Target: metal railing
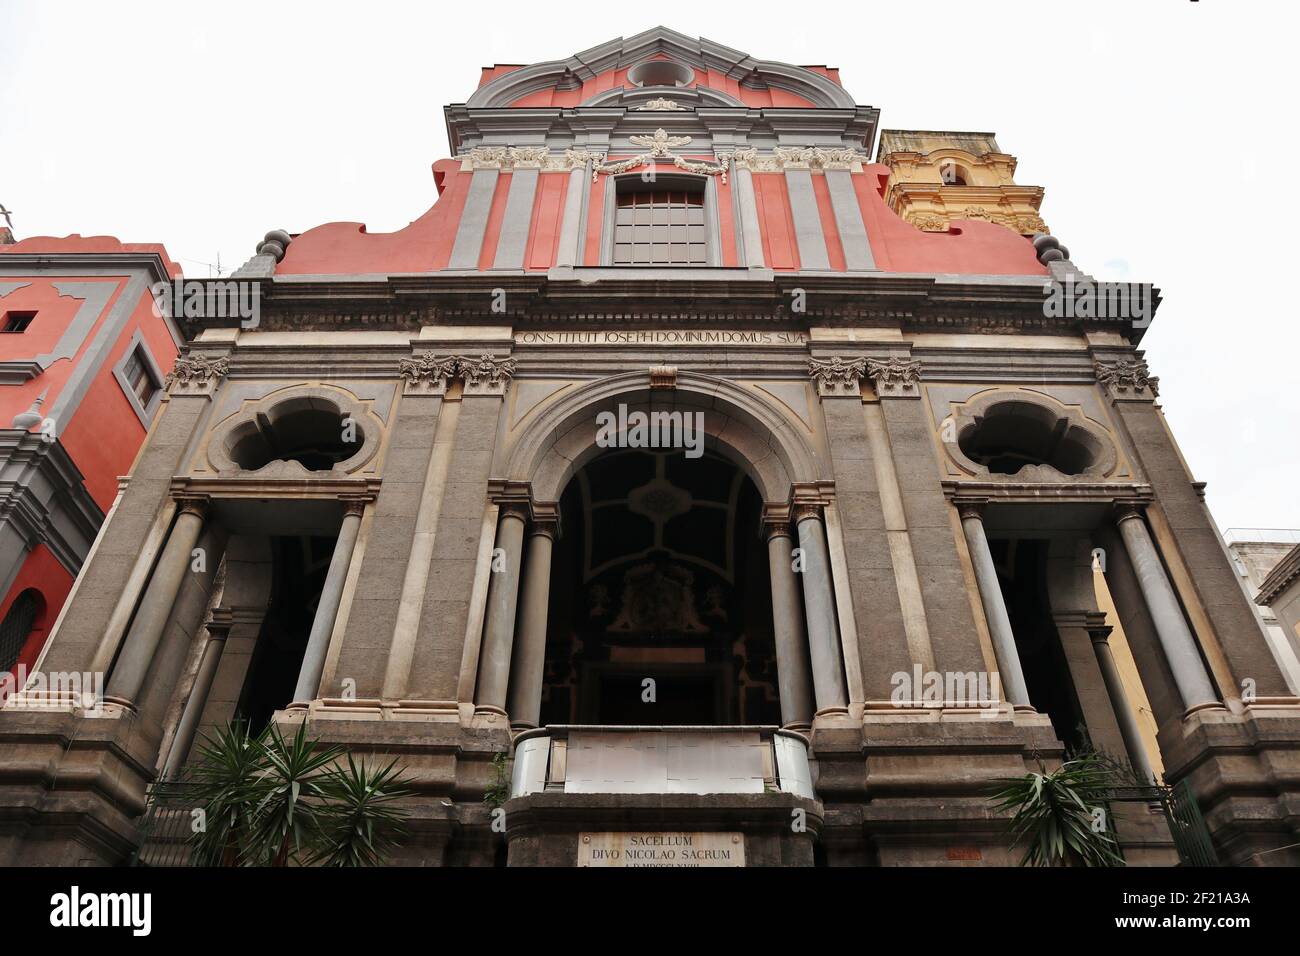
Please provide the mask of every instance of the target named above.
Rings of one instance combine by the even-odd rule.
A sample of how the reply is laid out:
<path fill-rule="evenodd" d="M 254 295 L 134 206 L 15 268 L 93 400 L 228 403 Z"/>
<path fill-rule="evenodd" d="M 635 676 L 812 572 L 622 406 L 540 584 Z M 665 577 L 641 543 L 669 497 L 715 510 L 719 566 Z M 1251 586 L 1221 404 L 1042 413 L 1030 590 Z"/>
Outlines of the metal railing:
<path fill-rule="evenodd" d="M 773 727 L 751 726 L 564 726 L 529 730 L 516 739 L 514 770 L 510 790 L 511 797 L 544 791 L 575 793 L 750 793 L 783 792 L 814 799 L 807 741 L 802 735 Z"/>
<path fill-rule="evenodd" d="M 147 795 L 146 809 L 139 822 L 140 841 L 130 865 L 157 867 L 191 865 L 190 839 L 197 819 L 194 811 L 201 806 L 192 784 L 172 782 L 157 782 L 150 786 Z"/>

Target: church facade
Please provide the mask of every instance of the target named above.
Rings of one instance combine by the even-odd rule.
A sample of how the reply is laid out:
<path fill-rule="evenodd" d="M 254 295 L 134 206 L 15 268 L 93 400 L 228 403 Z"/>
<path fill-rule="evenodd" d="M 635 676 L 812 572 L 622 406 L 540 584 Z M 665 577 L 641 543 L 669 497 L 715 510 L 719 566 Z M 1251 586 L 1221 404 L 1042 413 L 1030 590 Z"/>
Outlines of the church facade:
<path fill-rule="evenodd" d="M 363 757 L 399 758 L 414 786 L 409 833 L 393 862 L 428 865 L 628 865 L 671 858 L 686 865 L 981 865 L 1019 858 L 988 796 L 998 783 L 1090 748 L 1118 756 L 1144 779 L 1187 783 L 1222 862 L 1294 864 L 1300 824 L 1300 702 L 1274 657 L 1158 405 L 1158 382 L 1138 346 L 1159 299 L 1148 285 L 1094 283 L 1039 217 L 1042 189 L 1014 183 L 1015 161 L 989 133 L 879 130 L 879 110 L 857 104 L 833 69 L 778 63 L 660 28 L 555 61 L 487 68 L 472 96 L 445 109 L 451 156 L 432 165 L 437 201 L 404 230 L 374 235 L 356 222 L 269 233 L 231 282 L 257 288 L 255 315 L 177 314 L 187 339 L 147 438 L 37 665 L 41 673 L 103 673 L 107 693 L 93 709 L 34 684 L 0 711 L 0 862 L 119 863 L 134 851 L 150 782 L 180 774 L 204 730 L 235 719 L 296 724 Z M 1138 803 L 1115 812 L 1129 864 L 1178 862 L 1167 819 Z"/>

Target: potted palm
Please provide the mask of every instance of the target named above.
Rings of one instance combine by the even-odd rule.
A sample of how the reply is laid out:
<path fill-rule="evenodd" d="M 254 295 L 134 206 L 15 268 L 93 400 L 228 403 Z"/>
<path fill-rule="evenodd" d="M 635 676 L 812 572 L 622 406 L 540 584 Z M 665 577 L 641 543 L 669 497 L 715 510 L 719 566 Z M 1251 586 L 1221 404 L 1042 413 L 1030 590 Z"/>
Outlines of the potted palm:
<path fill-rule="evenodd" d="M 323 746 L 307 738 L 304 724 L 289 739 L 273 724 L 255 735 L 241 722 L 224 726 L 203 739 L 185 781 L 198 811 L 190 842 L 192 864 L 208 866 L 282 866 L 293 865 L 359 866 L 379 864 L 400 837 L 406 812 L 393 803 L 410 793 L 394 761 L 374 769 L 337 746 Z"/>
<path fill-rule="evenodd" d="M 1040 770 L 1010 781 L 992 796 L 997 811 L 1011 814 L 1009 826 L 1014 837 L 1013 846 L 1026 845 L 1020 866 L 1124 866 L 1106 800 L 1116 784 L 1115 771 L 1098 753 L 1087 752 L 1067 760 L 1051 773 L 1040 762 Z"/>

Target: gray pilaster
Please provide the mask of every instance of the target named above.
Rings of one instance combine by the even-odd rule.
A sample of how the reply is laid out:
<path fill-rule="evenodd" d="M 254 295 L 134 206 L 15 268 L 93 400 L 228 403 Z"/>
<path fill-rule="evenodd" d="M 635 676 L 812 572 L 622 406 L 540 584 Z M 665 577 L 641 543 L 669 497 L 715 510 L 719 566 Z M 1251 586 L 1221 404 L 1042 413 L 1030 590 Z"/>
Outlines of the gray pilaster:
<path fill-rule="evenodd" d="M 1124 543 L 1185 709 L 1189 710 L 1219 703 L 1218 697 L 1211 683 L 1198 649 L 1141 514 L 1136 509 L 1128 508 L 1120 512 L 1117 522 Z"/>
<path fill-rule="evenodd" d="M 581 263 L 580 241 L 582 233 L 581 223 L 585 217 L 590 162 L 570 171 L 566 192 L 556 263 L 557 267 L 573 268 Z"/>
<path fill-rule="evenodd" d="M 1007 610 L 978 507 L 965 505 L 960 508 L 961 520 L 999 667 L 1001 685 L 1007 700 L 1014 706 L 1031 706 Z"/>
<path fill-rule="evenodd" d="M 852 173 L 847 170 L 825 170 L 825 176 L 835 220 L 845 258 L 846 269 L 850 271 L 874 270 L 876 266 L 852 179 Z"/>
<path fill-rule="evenodd" d="M 819 506 L 802 505 L 796 507 L 796 522 L 799 544 L 804 560 L 802 577 L 810 659 L 817 712 L 842 711 L 847 708 L 847 694 L 834 601 L 828 549 Z"/>
<path fill-rule="evenodd" d="M 785 177 L 800 259 L 800 268 L 804 271 L 829 271 L 830 267 L 825 237 L 818 208 L 810 169 L 790 168 L 785 171 Z"/>
<path fill-rule="evenodd" d="M 310 702 L 317 697 L 330 641 L 357 539 L 361 520 L 362 508 L 359 504 L 352 504 L 344 515 L 313 622 L 293 698 L 294 702 Z"/>
<path fill-rule="evenodd" d="M 134 703 L 142 687 L 185 575 L 190 569 L 193 550 L 203 527 L 206 503 L 192 500 L 182 504 L 126 638 L 119 658 L 107 685 L 107 696 Z"/>
<path fill-rule="evenodd" d="M 733 164 L 733 188 L 736 192 L 739 214 L 737 224 L 737 233 L 740 238 L 743 252 L 743 264 L 749 268 L 763 268 L 765 264 L 756 200 L 751 170 Z"/>
<path fill-rule="evenodd" d="M 555 522 L 535 522 L 529 536 L 526 560 L 524 564 L 517 617 L 515 645 L 512 655 L 508 710 L 513 727 L 532 728 L 539 725 L 541 696 L 543 688 L 553 539 L 556 532 Z"/>
<path fill-rule="evenodd" d="M 492 269 L 518 270 L 523 268 L 539 175 L 539 169 L 515 169 L 512 175 Z"/>
<path fill-rule="evenodd" d="M 499 176 L 499 169 L 478 169 L 473 172 L 468 194 L 458 227 L 448 266 L 451 270 L 473 270 L 477 269 L 492 204 Z"/>
<path fill-rule="evenodd" d="M 500 515 L 497 533 L 492 573 L 489 586 L 484 634 L 476 695 L 476 708 L 505 713 L 510 666 L 513 647 L 525 520 L 525 516 L 519 508 L 507 505 Z"/>
<path fill-rule="evenodd" d="M 792 565 L 792 543 L 789 529 L 785 522 L 769 524 L 767 531 L 774 632 L 782 722 L 786 728 L 805 728 L 811 725 L 814 709 L 810 691 L 811 684 L 808 643 L 804 629 L 796 580 Z"/>

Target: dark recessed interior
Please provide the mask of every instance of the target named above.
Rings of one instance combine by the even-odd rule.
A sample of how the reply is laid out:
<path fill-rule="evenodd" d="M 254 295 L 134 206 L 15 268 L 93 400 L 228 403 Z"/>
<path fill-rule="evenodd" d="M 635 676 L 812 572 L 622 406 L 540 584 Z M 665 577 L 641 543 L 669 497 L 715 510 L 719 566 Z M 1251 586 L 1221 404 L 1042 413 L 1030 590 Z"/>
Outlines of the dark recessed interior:
<path fill-rule="evenodd" d="M 958 437 L 958 445 L 966 457 L 986 467 L 991 473 L 1014 475 L 1027 465 L 1047 465 L 1066 475 L 1076 475 L 1085 471 L 1098 460 L 1100 449 L 1097 439 L 1079 426 L 1045 408 L 1029 403 L 1012 401 L 991 406 L 973 425 L 966 427 Z"/>
<path fill-rule="evenodd" d="M 325 471 L 356 454 L 364 440 L 360 425 L 349 421 L 334 407 L 304 404 L 281 411 L 279 406 L 269 415 L 259 413 L 252 426 L 246 427 L 230 448 L 229 457 L 243 470 L 256 470 L 276 460 L 295 461 L 310 471 Z"/>

